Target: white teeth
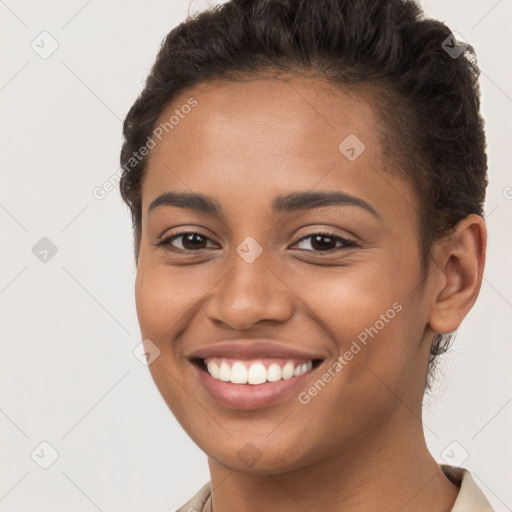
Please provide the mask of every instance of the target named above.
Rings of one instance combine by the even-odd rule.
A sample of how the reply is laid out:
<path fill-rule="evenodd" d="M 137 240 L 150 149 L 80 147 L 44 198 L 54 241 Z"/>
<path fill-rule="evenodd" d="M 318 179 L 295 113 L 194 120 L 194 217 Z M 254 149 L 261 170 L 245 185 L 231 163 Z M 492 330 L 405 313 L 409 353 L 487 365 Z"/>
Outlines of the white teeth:
<path fill-rule="evenodd" d="M 235 362 L 231 369 L 231 382 L 238 384 L 246 384 L 247 380 L 248 372 L 246 366 L 241 362 Z"/>
<path fill-rule="evenodd" d="M 219 379 L 219 368 L 217 364 L 214 362 L 212 361 L 207 364 L 208 371 L 215 379 Z"/>
<path fill-rule="evenodd" d="M 226 362 L 222 361 L 222 362 L 219 369 L 219 380 L 226 381 L 224 382 L 229 382 L 231 379 L 231 369 L 229 365 Z"/>
<path fill-rule="evenodd" d="M 292 362 L 287 362 L 283 368 L 282 373 L 282 378 L 286 380 L 287 380 L 293 377 L 294 370 L 294 366 Z"/>
<path fill-rule="evenodd" d="M 252 385 L 262 384 L 262 383 L 266 382 L 267 378 L 267 372 L 263 364 L 259 363 L 255 363 L 250 366 L 248 373 L 247 382 Z"/>
<path fill-rule="evenodd" d="M 280 366 L 276 363 L 271 363 L 273 364 L 270 364 L 267 370 L 267 374 L 266 378 L 269 382 L 273 382 L 281 380 L 282 376 L 281 370 Z"/>
<path fill-rule="evenodd" d="M 267 369 L 261 361 L 255 361 L 248 366 L 246 361 L 233 361 L 231 367 L 228 362 L 217 357 L 216 360 L 205 360 L 208 373 L 215 379 L 236 384 L 243 384 L 258 385 L 267 382 L 276 382 L 282 379 L 287 380 L 298 376 L 311 370 L 313 365 L 312 360 L 302 363 L 295 363 L 291 361 L 287 361 L 282 368 L 278 363 L 272 362 Z"/>

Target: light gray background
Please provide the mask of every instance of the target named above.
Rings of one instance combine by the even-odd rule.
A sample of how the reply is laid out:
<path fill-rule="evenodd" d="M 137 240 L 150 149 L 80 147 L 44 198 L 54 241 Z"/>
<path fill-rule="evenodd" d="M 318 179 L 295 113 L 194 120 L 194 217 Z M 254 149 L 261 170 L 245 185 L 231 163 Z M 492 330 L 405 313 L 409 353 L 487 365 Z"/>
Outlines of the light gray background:
<path fill-rule="evenodd" d="M 140 341 L 133 294 L 135 271 L 129 214 L 116 189 L 99 201 L 91 193 L 117 171 L 121 139 L 121 122 L 140 89 L 165 34 L 185 17 L 189 1 L 42 1 L 0 0 L 1 67 L 0 74 L 1 165 L 0 216 L 2 239 L 0 267 L 1 346 L 0 369 L 0 511 L 82 511 L 141 510 L 169 511 L 186 502 L 209 478 L 206 457 L 188 438 L 164 404 L 145 366 L 131 353 Z M 510 73 L 512 1 L 426 1 L 422 2 L 427 13 L 444 21 L 476 47 L 482 73 L 483 113 L 487 123 L 490 182 L 486 210 L 489 232 L 488 260 L 482 290 L 476 306 L 463 324 L 436 390 L 437 401 L 429 400 L 425 420 L 428 443 L 437 461 L 451 454 L 455 463 L 468 455 L 462 466 L 469 468 L 498 511 L 512 510 L 512 444 L 511 327 L 512 309 L 510 220 L 512 212 L 511 142 L 512 82 Z M 32 253 L 32 247 L 43 237 L 49 238 L 59 251 L 44 264 Z M 41 52 L 50 50 L 51 40 L 39 35 L 46 30 L 60 47 L 45 60 L 30 47 L 33 40 Z M 40 442 L 48 442 L 60 455 L 47 470 L 37 465 L 51 462 L 52 449 Z M 207 3 L 203 0 L 192 2 L 191 10 L 201 10 Z"/>

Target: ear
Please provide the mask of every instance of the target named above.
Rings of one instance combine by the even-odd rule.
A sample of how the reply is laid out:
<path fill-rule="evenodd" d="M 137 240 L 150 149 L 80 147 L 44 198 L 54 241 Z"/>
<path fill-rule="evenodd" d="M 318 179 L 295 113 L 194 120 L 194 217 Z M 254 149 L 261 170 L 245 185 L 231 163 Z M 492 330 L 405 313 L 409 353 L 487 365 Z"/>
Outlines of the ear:
<path fill-rule="evenodd" d="M 434 260 L 431 264 L 435 275 L 433 282 L 435 282 L 432 296 L 433 302 L 430 313 L 429 324 L 432 330 L 438 333 L 447 333 L 455 331 L 474 304 L 480 290 L 485 262 L 485 258 L 487 239 L 487 232 L 485 222 L 482 217 L 472 214 L 459 222 L 452 233 L 435 244 L 434 253 Z"/>

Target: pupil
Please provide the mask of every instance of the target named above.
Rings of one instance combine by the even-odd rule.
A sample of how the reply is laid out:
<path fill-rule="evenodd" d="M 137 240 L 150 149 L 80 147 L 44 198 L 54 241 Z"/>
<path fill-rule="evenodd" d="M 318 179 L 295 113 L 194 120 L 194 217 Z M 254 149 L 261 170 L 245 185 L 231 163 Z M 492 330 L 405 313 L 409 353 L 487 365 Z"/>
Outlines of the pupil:
<path fill-rule="evenodd" d="M 334 238 L 326 235 L 316 235 L 315 237 L 314 235 L 312 242 L 312 246 L 316 249 L 324 250 L 328 250 L 333 248 L 335 247 L 335 243 Z M 325 243 L 325 240 L 329 240 L 329 242 Z"/>
<path fill-rule="evenodd" d="M 196 249 L 202 245 L 200 244 L 204 244 L 204 240 L 202 236 L 198 234 L 192 233 L 191 234 L 187 234 L 184 238 L 183 246 L 187 249 L 193 248 L 192 249 L 196 248 Z M 188 248 L 187 244 L 190 244 Z"/>

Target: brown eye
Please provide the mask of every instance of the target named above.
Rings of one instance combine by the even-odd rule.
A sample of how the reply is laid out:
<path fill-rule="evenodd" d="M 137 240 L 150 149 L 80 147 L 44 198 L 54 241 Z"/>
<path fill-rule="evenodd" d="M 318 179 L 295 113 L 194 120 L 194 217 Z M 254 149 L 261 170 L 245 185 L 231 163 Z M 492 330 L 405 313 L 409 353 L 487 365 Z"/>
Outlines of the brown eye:
<path fill-rule="evenodd" d="M 207 243 L 212 241 L 207 237 L 195 232 L 186 232 L 173 235 L 166 238 L 157 244 L 155 245 L 163 247 L 169 250 L 186 251 L 194 252 L 199 250 L 212 248 Z"/>
<path fill-rule="evenodd" d="M 306 247 L 308 244 L 312 249 L 305 247 L 300 247 L 300 248 L 317 252 L 324 252 L 356 246 L 355 242 L 351 241 L 330 233 L 315 233 L 302 238 L 297 244 L 305 243 Z"/>
<path fill-rule="evenodd" d="M 332 237 L 325 235 L 313 235 L 311 238 L 311 243 L 312 247 L 316 250 L 328 250 L 336 248 L 336 240 Z"/>
<path fill-rule="evenodd" d="M 187 250 L 202 249 L 206 247 L 206 238 L 196 233 L 191 233 L 189 234 L 183 235 L 179 238 L 182 238 L 182 242 L 183 248 Z"/>

